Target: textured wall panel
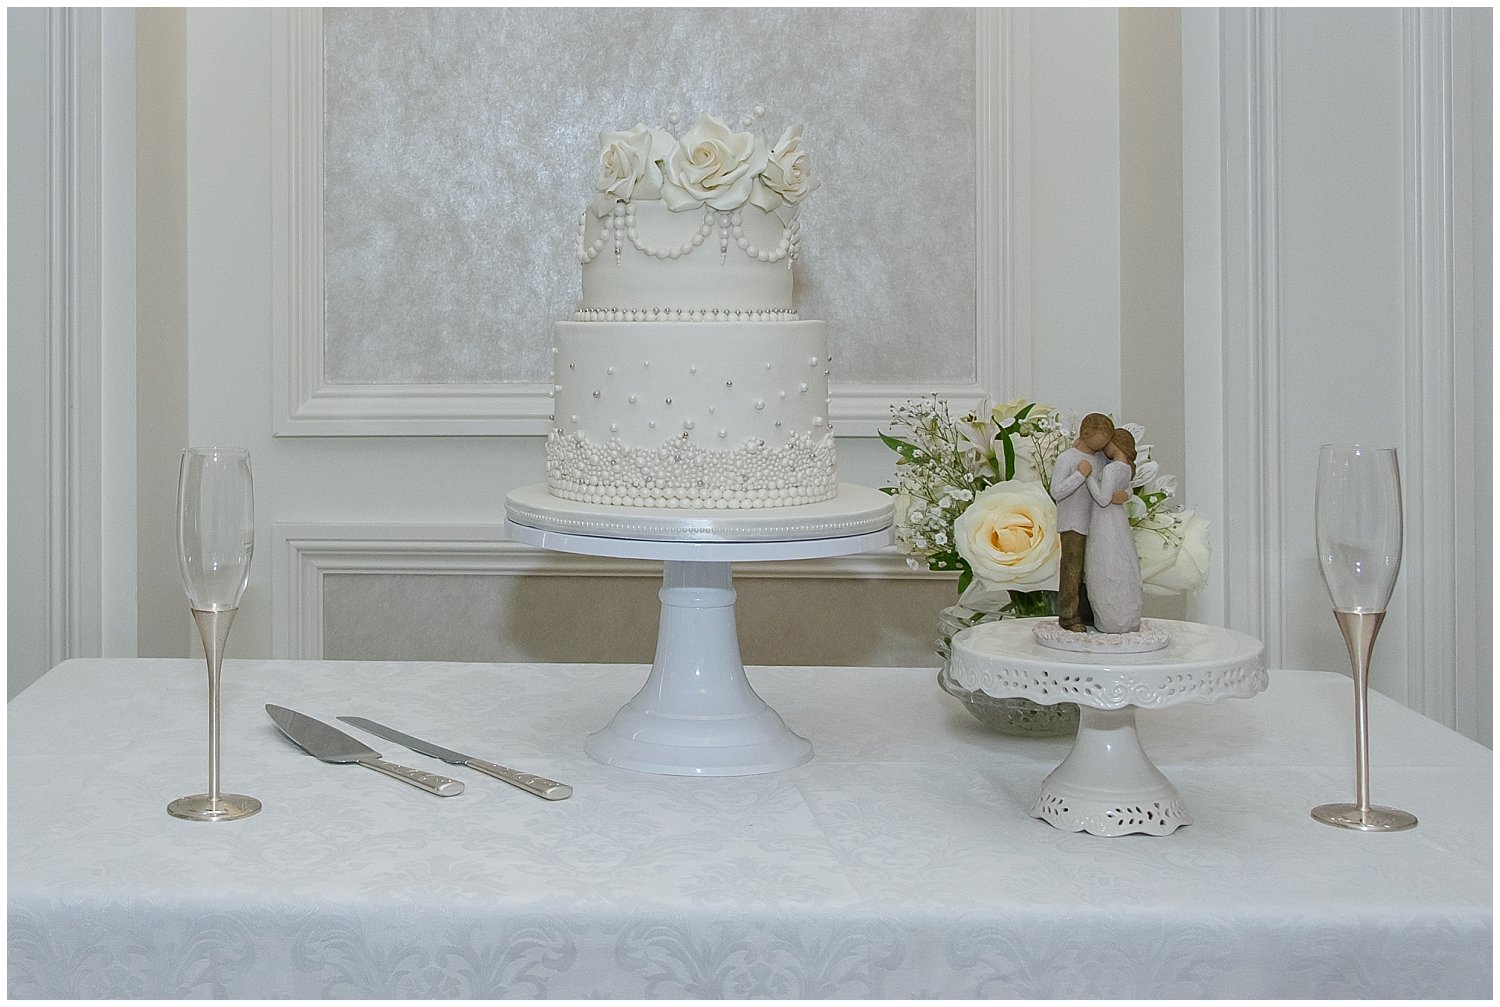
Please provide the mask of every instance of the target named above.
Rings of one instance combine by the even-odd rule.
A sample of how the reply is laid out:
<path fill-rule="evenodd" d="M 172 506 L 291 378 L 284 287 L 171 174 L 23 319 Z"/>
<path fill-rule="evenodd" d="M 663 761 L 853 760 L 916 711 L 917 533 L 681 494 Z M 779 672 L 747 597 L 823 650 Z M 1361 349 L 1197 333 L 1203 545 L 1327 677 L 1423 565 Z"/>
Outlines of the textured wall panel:
<path fill-rule="evenodd" d="M 659 577 L 578 577 L 423 574 L 329 574 L 323 578 L 324 657 L 331 660 L 355 659 L 532 662 L 650 663 L 654 652 L 659 611 Z M 939 609 L 954 599 L 951 580 L 807 579 L 739 578 L 734 582 L 743 661 L 751 665 L 937 666 L 932 644 Z"/>
<path fill-rule="evenodd" d="M 546 381 L 551 323 L 573 310 L 579 294 L 573 248 L 576 220 L 592 191 L 598 132 L 642 120 L 658 125 L 674 109 L 688 119 L 705 110 L 728 118 L 766 101 L 772 140 L 787 122 L 806 120 L 805 142 L 825 183 L 804 207 L 805 257 L 798 269 L 798 305 L 805 317 L 825 318 L 840 381 L 972 381 L 974 328 L 975 36 L 972 10 L 654 9 L 364 9 L 325 12 L 325 194 L 326 374 L 335 383 Z"/>

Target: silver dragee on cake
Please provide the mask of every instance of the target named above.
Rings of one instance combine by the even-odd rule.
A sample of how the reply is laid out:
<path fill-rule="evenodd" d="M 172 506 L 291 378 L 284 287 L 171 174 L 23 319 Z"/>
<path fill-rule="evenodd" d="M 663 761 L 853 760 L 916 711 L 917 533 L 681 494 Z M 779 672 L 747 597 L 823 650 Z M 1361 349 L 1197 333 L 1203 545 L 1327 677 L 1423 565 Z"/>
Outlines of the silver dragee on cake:
<path fill-rule="evenodd" d="M 739 133 L 708 114 L 680 133 L 675 114 L 666 128 L 641 126 L 602 134 L 597 195 L 578 220 L 577 256 L 582 272 L 582 302 L 573 320 L 554 323 L 553 428 L 547 443 L 547 487 L 552 496 L 605 505 L 707 509 L 772 508 L 832 499 L 838 490 L 828 390 L 829 364 L 824 321 L 799 319 L 792 303 L 793 265 L 801 252 L 799 205 L 819 184 L 802 145 L 802 124 L 788 128 L 770 145 L 763 130 L 764 107 L 758 105 Z"/>

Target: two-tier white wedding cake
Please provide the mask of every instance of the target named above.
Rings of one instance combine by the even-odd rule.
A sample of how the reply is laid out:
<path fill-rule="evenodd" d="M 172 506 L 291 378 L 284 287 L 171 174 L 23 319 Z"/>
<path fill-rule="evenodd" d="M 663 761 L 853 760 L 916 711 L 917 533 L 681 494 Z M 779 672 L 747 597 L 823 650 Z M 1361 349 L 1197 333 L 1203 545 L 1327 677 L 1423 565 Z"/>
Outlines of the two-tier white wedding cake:
<path fill-rule="evenodd" d="M 772 508 L 826 501 L 837 494 L 834 442 L 829 419 L 829 365 L 824 322 L 799 319 L 793 305 L 793 263 L 799 256 L 801 202 L 819 183 L 801 146 L 802 125 L 789 128 L 771 145 L 762 131 L 763 108 L 757 107 L 742 133 L 707 115 L 682 132 L 643 126 L 602 134 L 598 195 L 578 220 L 577 251 L 582 273 L 582 303 L 573 320 L 555 323 L 553 352 L 555 412 L 547 447 L 547 485 L 552 496 L 615 506 L 708 509 Z"/>

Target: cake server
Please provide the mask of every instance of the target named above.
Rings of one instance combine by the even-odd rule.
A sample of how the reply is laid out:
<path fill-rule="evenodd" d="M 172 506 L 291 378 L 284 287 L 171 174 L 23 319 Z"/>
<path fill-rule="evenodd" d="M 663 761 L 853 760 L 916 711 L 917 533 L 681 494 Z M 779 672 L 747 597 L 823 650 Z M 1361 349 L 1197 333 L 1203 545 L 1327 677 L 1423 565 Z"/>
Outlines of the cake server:
<path fill-rule="evenodd" d="M 395 730 L 389 727 L 362 717 L 340 716 L 340 720 L 419 753 L 451 764 L 467 766 L 547 800 L 562 800 L 572 795 L 572 787 L 559 782 L 516 770 L 441 747 Z"/>
<path fill-rule="evenodd" d="M 281 706 L 266 704 L 266 710 L 281 732 L 306 752 L 322 761 L 339 764 L 358 764 L 393 777 L 429 793 L 444 797 L 456 796 L 464 790 L 463 782 L 382 760 L 379 753 L 349 735 L 320 721 Z"/>

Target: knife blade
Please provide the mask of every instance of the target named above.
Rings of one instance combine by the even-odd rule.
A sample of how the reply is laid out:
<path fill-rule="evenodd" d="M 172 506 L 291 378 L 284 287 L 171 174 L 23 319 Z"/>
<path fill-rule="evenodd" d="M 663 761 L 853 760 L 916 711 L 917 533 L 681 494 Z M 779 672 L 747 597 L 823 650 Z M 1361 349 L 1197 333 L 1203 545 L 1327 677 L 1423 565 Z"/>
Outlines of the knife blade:
<path fill-rule="evenodd" d="M 451 764 L 467 766 L 547 800 L 562 800 L 572 795 L 571 786 L 532 774 L 522 772 L 430 743 L 366 718 L 353 716 L 339 716 L 339 720 L 360 728 L 386 740 L 399 744 L 413 751 Z"/>
<path fill-rule="evenodd" d="M 321 761 L 338 764 L 358 764 L 405 782 L 426 792 L 442 797 L 456 796 L 464 791 L 464 784 L 456 780 L 389 762 L 381 758 L 380 754 L 346 733 L 313 718 L 281 706 L 267 703 L 265 709 L 280 731 L 300 748 Z"/>

